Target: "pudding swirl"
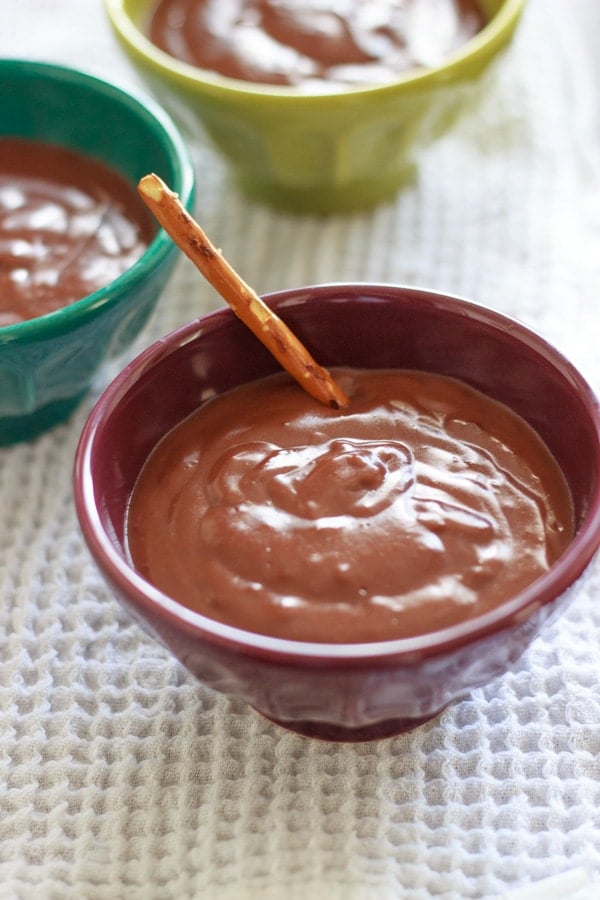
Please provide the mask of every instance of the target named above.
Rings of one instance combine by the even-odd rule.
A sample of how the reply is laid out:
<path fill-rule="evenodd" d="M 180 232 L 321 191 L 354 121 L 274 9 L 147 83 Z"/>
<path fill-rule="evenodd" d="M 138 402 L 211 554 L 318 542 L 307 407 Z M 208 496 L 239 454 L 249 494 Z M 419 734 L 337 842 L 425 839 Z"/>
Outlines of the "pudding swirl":
<path fill-rule="evenodd" d="M 252 631 L 311 641 L 358 642 L 410 636 L 447 627 L 497 606 L 549 569 L 571 538 L 573 527 L 570 497 L 560 469 L 535 433 L 508 409 L 457 381 L 417 372 L 340 370 L 336 378 L 352 400 L 344 413 L 322 408 L 282 375 L 243 386 L 206 404 L 163 440 L 147 464 L 132 497 L 128 523 L 129 546 L 134 563 L 147 578 L 175 599 L 209 616 Z"/>

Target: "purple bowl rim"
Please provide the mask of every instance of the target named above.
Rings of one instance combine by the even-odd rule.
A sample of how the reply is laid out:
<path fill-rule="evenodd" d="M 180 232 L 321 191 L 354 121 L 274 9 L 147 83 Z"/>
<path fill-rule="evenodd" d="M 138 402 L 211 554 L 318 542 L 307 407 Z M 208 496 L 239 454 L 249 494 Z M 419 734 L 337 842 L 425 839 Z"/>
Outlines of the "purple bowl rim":
<path fill-rule="evenodd" d="M 600 546 L 600 478 L 583 522 L 570 545 L 550 570 L 512 598 L 489 612 L 451 627 L 419 636 L 378 642 L 338 643 L 308 642 L 271 637 L 224 624 L 185 607 L 144 580 L 117 550 L 103 526 L 94 501 L 90 462 L 96 435 L 101 429 L 103 420 L 150 367 L 205 332 L 224 326 L 236 318 L 229 307 L 221 307 L 181 326 L 155 341 L 131 361 L 110 383 L 95 403 L 83 427 L 76 449 L 73 472 L 74 501 L 81 529 L 91 554 L 107 578 L 124 597 L 133 596 L 138 608 L 145 608 L 151 618 L 159 616 L 169 624 L 207 642 L 228 647 L 235 651 L 285 664 L 342 666 L 366 664 L 410 664 L 417 660 L 441 655 L 524 621 L 536 611 L 560 596 L 581 576 Z M 563 354 L 536 331 L 516 318 L 459 295 L 422 287 L 372 282 L 346 282 L 340 281 L 284 289 L 262 295 L 264 300 L 280 309 L 306 302 L 307 298 L 344 290 L 344 296 L 335 299 L 343 303 L 348 295 L 366 294 L 389 297 L 390 293 L 418 298 L 433 308 L 452 306 L 454 312 L 506 331 L 540 354 L 568 381 L 590 413 L 590 421 L 597 436 L 600 461 L 600 403 L 586 379 Z"/>

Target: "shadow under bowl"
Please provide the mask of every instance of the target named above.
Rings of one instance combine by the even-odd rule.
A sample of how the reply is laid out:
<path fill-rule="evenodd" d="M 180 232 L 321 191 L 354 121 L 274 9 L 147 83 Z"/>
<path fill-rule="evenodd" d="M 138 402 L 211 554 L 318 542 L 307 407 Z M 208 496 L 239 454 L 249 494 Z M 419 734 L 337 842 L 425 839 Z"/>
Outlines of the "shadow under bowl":
<path fill-rule="evenodd" d="M 282 640 L 231 628 L 183 607 L 150 585 L 132 567 L 127 557 L 125 519 L 129 497 L 145 460 L 162 437 L 210 396 L 278 370 L 275 361 L 227 308 L 217 311 L 166 336 L 135 359 L 106 390 L 86 422 L 77 451 L 74 474 L 75 501 L 83 534 L 101 571 L 129 610 L 199 679 L 212 688 L 243 699 L 268 718 L 300 734 L 335 740 L 366 740 L 393 735 L 432 718 L 446 706 L 508 670 L 551 617 L 561 610 L 574 593 L 600 542 L 600 420 L 597 400 L 582 377 L 558 351 L 520 323 L 472 302 L 434 292 L 388 285 L 332 284 L 282 291 L 265 298 L 323 365 L 375 368 L 408 368 L 454 376 L 514 409 L 540 434 L 561 466 L 573 497 L 577 531 L 571 544 L 547 574 L 493 611 L 443 631 L 417 637 L 369 644 L 321 644 Z"/>
<path fill-rule="evenodd" d="M 30 439 L 67 418 L 81 401 L 102 361 L 124 351 L 144 327 L 154 308 L 178 258 L 178 251 L 165 233 L 159 229 L 150 246 L 131 268 L 102 288 L 84 298 L 47 315 L 0 328 L 0 446 Z M 151 98 L 127 92 L 89 74 L 55 65 L 24 60 L 0 60 L 0 137 L 15 137 L 59 145 L 96 159 L 120 173 L 134 186 L 149 170 L 158 173 L 178 193 L 185 206 L 192 208 L 194 189 L 194 171 L 189 153 L 174 123 Z"/>

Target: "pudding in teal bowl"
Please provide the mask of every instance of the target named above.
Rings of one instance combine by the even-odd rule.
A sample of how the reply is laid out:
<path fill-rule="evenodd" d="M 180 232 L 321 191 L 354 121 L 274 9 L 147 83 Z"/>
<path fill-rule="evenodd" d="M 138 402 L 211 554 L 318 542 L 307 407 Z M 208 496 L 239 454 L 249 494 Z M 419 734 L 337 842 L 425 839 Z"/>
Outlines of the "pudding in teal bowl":
<path fill-rule="evenodd" d="M 185 144 L 173 122 L 151 98 L 129 92 L 89 74 L 59 66 L 29 61 L 0 59 L 0 244 L 3 261 L 0 276 L 0 446 L 30 439 L 68 418 L 81 400 L 104 361 L 123 352 L 144 328 L 176 263 L 177 252 L 169 238 L 151 220 L 136 193 L 137 181 L 150 170 L 162 174 L 189 209 L 193 201 L 194 183 L 193 166 Z"/>

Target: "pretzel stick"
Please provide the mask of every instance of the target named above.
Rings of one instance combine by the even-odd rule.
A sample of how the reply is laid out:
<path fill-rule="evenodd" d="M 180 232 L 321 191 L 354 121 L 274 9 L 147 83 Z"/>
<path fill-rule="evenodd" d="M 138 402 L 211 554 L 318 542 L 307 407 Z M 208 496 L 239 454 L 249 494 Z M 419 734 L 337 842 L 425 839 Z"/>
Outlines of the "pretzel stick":
<path fill-rule="evenodd" d="M 239 276 L 210 241 L 202 229 L 179 202 L 178 196 L 167 187 L 158 176 L 149 173 L 139 181 L 138 190 L 143 200 L 166 232 L 228 303 L 234 312 L 309 395 L 333 409 L 345 408 L 350 401 L 326 370 L 316 363 L 308 351 L 284 323 Z"/>

